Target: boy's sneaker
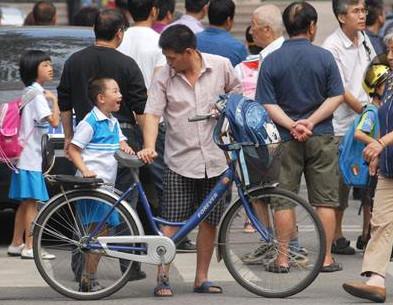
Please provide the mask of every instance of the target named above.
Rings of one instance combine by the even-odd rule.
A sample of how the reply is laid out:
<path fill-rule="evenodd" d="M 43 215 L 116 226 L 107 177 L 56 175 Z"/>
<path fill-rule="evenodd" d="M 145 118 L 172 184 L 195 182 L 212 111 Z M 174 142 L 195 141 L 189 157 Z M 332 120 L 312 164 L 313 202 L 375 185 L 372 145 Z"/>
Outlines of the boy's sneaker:
<path fill-rule="evenodd" d="M 29 249 L 25 247 L 24 247 L 21 252 L 21 259 L 32 259 L 34 258 L 33 249 Z"/>
<path fill-rule="evenodd" d="M 275 257 L 277 251 L 274 245 L 272 244 L 263 243 L 263 244 L 254 250 L 254 251 L 243 256 L 241 259 L 245 264 L 250 265 L 264 265 L 273 258 Z"/>
<path fill-rule="evenodd" d="M 334 241 L 332 245 L 331 252 L 335 254 L 347 255 L 351 255 L 355 254 L 355 250 L 354 248 L 350 246 L 350 241 L 345 239 L 345 237 L 341 237 Z"/>
<path fill-rule="evenodd" d="M 21 253 L 24 247 L 24 244 L 19 245 L 21 246 L 14 246 L 10 245 L 7 250 L 7 252 L 8 256 L 12 256 L 16 257 L 17 256 L 21 256 Z"/>

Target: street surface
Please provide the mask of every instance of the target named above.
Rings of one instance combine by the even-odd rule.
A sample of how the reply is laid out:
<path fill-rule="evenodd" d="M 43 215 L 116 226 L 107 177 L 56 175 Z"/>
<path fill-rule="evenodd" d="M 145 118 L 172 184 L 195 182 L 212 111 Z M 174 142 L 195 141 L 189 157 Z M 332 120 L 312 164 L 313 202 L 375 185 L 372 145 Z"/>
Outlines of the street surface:
<path fill-rule="evenodd" d="M 344 264 L 344 271 L 330 274 L 320 274 L 312 285 L 302 292 L 288 299 L 267 299 L 258 297 L 248 292 L 233 280 L 222 261 L 218 264 L 214 255 L 210 272 L 210 279 L 223 287 L 224 291 L 223 295 L 206 295 L 193 293 L 192 289 L 195 267 L 195 254 L 178 254 L 171 270 L 171 281 L 175 294 L 174 298 L 156 298 L 152 296 L 153 289 L 155 285 L 155 266 L 144 265 L 143 269 L 148 275 L 146 280 L 135 282 L 130 282 L 121 290 L 107 299 L 96 301 L 92 304 L 98 305 L 102 304 L 121 305 L 142 304 L 146 305 L 155 304 L 168 304 L 206 305 L 215 304 L 236 305 L 267 304 L 271 305 L 280 304 L 290 305 L 295 304 L 309 305 L 340 304 L 357 304 L 362 303 L 360 299 L 353 298 L 345 293 L 341 287 L 343 282 L 354 279 L 360 279 L 359 275 L 361 267 L 362 252 L 357 251 L 354 256 L 336 256 L 336 260 Z M 17 304 L 39 305 L 50 304 L 88 304 L 93 303 L 72 300 L 64 297 L 53 290 L 41 279 L 32 261 L 8 257 L 6 253 L 6 245 L 2 244 L 0 248 L 0 305 Z M 361 221 L 362 217 L 357 215 L 359 201 L 351 201 L 350 206 L 346 212 L 344 230 L 346 236 L 352 241 L 353 247 L 361 229 Z M 388 293 L 392 291 L 391 278 L 393 274 L 393 264 L 391 264 L 388 282 Z M 393 295 L 389 294 L 387 300 L 387 304 L 393 304 Z M 191 237 L 195 237 L 195 231 Z"/>

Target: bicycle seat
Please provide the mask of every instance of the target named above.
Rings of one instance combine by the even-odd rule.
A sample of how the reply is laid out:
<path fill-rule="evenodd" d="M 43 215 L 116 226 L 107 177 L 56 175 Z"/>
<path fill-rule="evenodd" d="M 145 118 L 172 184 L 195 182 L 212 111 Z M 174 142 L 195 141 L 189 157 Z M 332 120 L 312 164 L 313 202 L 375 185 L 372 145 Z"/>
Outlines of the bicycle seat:
<path fill-rule="evenodd" d="M 138 168 L 143 166 L 144 165 L 145 165 L 143 161 L 139 159 L 136 155 L 131 155 L 126 153 L 122 151 L 117 151 L 114 156 L 121 166 L 131 168 Z"/>
<path fill-rule="evenodd" d="M 98 185 L 104 183 L 104 181 L 100 178 L 87 178 L 70 175 L 51 175 L 50 178 L 52 182 L 59 183 L 65 185 L 69 185 L 88 186 L 86 185 L 93 186 Z"/>

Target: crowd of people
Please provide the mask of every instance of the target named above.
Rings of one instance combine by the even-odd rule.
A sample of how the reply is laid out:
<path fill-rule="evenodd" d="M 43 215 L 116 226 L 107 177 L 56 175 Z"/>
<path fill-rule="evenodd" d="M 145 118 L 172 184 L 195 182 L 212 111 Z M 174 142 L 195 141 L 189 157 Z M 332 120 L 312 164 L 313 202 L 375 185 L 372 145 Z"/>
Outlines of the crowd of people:
<path fill-rule="evenodd" d="M 393 244 L 392 197 L 393 157 L 393 128 L 392 124 L 393 80 L 389 73 L 393 66 L 393 35 L 384 24 L 385 18 L 383 0 L 332 0 L 332 8 L 337 21 L 337 29 L 319 46 L 312 44 L 317 32 L 318 15 L 316 9 L 308 2 L 293 2 L 282 11 L 274 4 L 260 5 L 250 17 L 251 23 L 246 32 L 247 46 L 230 34 L 236 11 L 234 0 L 185 0 L 185 13 L 175 21 L 175 0 L 118 0 L 116 9 L 83 8 L 70 18 L 75 25 L 94 25 L 95 43 L 71 55 L 65 63 L 56 97 L 41 87 L 53 74 L 49 57 L 31 50 L 22 56 L 20 70 L 27 92 L 34 89 L 39 91 L 29 104 L 30 111 L 22 111 L 22 122 L 27 126 L 42 125 L 41 129 L 34 130 L 28 145 L 34 152 L 36 160 L 41 159 L 39 149 L 33 149 L 47 123 L 57 125 L 60 115 L 65 137 L 64 152 L 74 163 L 80 175 L 86 177 L 98 176 L 125 192 L 133 179 L 128 169 L 102 163 L 93 148 L 99 148 L 112 162 L 115 148 L 137 156 L 146 162 L 155 189 L 160 215 L 167 220 L 177 222 L 187 219 L 227 167 L 224 155 L 211 139 L 215 121 L 207 121 L 192 125 L 187 120 L 191 113 L 208 113 L 220 93 L 239 92 L 263 105 L 279 129 L 283 147 L 277 177 L 280 187 L 299 193 L 301 177 L 305 176 L 309 202 L 315 208 L 324 228 L 327 248 L 321 272 L 337 272 L 343 270 L 343 265 L 334 258 L 333 254 L 352 255 L 356 252 L 342 232 L 343 213 L 348 206 L 349 188 L 338 170 L 338 146 L 358 115 L 362 114 L 355 138 L 365 143 L 364 157 L 370 165 L 370 176 L 379 176 L 373 187 L 364 188 L 362 199 L 364 210 L 363 230 L 356 247 L 365 250 L 362 273 L 370 278 L 365 282 L 344 283 L 343 288 L 352 295 L 380 302 L 386 299 L 385 276 Z M 22 155 L 12 178 L 10 197 L 21 201 L 16 217 L 14 238 L 8 250 L 9 254 L 32 258 L 31 239 L 26 233 L 37 210 L 37 201 L 47 201 L 47 194 L 40 170 Z M 216 229 L 225 207 L 224 199 L 200 225 L 196 245 L 197 259 L 194 292 L 222 293 L 222 288 L 208 280 L 209 265 L 213 253 Z M 292 207 L 278 204 L 274 206 L 273 225 L 278 239 L 288 237 L 297 225 Z M 26 19 L 25 24 L 56 24 L 56 8 L 50 1 L 39 1 Z M 169 278 L 169 266 L 160 269 L 157 284 L 154 290 L 154 296 L 173 296 Z M 267 272 L 287 273 L 292 271 L 284 248 L 266 267 Z M 263 246 L 242 258 L 244 263 L 256 264 L 270 248 Z M 138 263 L 133 268 L 134 280 L 146 277 Z M 177 227 L 165 226 L 161 228 L 166 237 L 176 233 Z M 378 106 L 377 115 L 363 114 L 371 103 Z M 139 209 L 138 199 L 135 193 L 130 202 L 134 208 Z M 186 248 L 192 250 L 195 246 L 186 238 Z M 206 29 L 201 21 L 206 15 L 209 21 Z M 73 113 L 78 125 L 74 132 L 72 123 Z M 26 127 L 22 136 L 31 137 Z M 246 230 L 253 231 L 246 219 Z M 380 131 L 374 133 L 377 120 Z M 53 259 L 53 255 L 46 253 L 46 259 Z M 101 144 L 103 133 L 108 139 Z M 29 185 L 40 186 L 28 190 Z"/>

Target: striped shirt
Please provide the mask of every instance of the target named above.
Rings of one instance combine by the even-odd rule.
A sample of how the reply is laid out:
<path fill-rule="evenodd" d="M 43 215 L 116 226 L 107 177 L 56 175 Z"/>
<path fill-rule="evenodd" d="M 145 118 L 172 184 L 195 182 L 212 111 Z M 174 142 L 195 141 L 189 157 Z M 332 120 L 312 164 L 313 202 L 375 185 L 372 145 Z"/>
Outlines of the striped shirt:
<path fill-rule="evenodd" d="M 114 157 L 115 152 L 120 149 L 120 142 L 127 139 L 122 133 L 117 119 L 113 116 L 108 117 L 101 112 L 97 107 L 94 107 L 92 111 L 88 113 L 82 121 L 78 125 L 71 143 L 79 147 L 82 151 L 82 158 L 88 168 L 97 174 L 97 178 L 101 178 L 106 182 L 111 183 L 115 183 L 117 171 L 117 162 Z M 81 176 L 79 170 L 76 175 Z"/>

